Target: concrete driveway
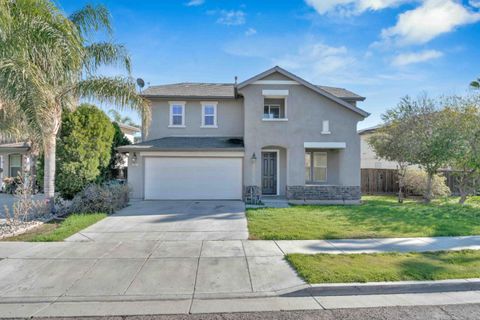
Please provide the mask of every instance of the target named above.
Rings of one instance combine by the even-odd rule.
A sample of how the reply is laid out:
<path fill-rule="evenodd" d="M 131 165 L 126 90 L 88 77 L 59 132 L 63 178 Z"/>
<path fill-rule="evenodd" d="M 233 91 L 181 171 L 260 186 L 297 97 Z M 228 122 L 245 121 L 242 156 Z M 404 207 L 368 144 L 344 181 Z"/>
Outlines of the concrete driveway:
<path fill-rule="evenodd" d="M 18 309 L 18 304 L 26 302 L 29 308 L 38 308 L 39 312 L 28 309 L 25 314 L 46 315 L 61 315 L 62 310 L 71 310 L 72 305 L 88 309 L 87 304 L 96 301 L 120 301 L 158 301 L 151 313 L 168 313 L 168 309 L 180 313 L 189 312 L 195 299 L 274 296 L 286 291 L 304 288 L 305 284 L 284 259 L 284 254 L 273 241 L 249 241 L 243 202 L 231 201 L 136 201 L 130 206 L 71 237 L 69 241 L 54 243 L 42 243 L 0 242 L 0 285 L 0 300 Z"/>
<path fill-rule="evenodd" d="M 240 201 L 135 201 L 128 207 L 73 236 L 67 241 L 103 241 L 101 242 L 160 240 L 244 240 L 248 238 L 248 231 L 244 204 Z"/>

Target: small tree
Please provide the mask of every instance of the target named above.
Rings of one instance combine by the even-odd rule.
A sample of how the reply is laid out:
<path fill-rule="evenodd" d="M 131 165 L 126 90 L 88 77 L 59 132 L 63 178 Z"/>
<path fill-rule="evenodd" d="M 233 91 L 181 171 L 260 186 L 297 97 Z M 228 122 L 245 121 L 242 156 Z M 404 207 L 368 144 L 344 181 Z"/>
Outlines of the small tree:
<path fill-rule="evenodd" d="M 66 112 L 63 117 L 62 125 L 57 144 L 57 169 L 56 186 L 64 198 L 71 198 L 88 184 L 97 181 L 102 170 L 108 166 L 110 159 L 110 155 L 114 133 L 114 129 L 107 115 L 102 111 L 92 105 L 82 104 L 75 112 Z"/>
<path fill-rule="evenodd" d="M 377 156 L 383 159 L 397 163 L 398 167 L 398 181 L 399 185 L 398 202 L 402 203 L 404 198 L 405 176 L 406 172 L 411 156 L 410 142 L 407 135 L 404 134 L 405 130 L 404 125 L 406 124 L 401 121 L 395 121 L 382 126 L 366 141 L 371 145 Z M 388 117 L 383 116 L 385 122 L 389 121 Z"/>
<path fill-rule="evenodd" d="M 427 184 L 424 196 L 424 201 L 428 203 L 433 198 L 432 189 L 433 178 L 439 169 L 446 166 L 452 157 L 453 141 L 455 127 L 447 125 L 448 121 L 447 115 L 438 108 L 435 101 L 429 98 L 425 94 L 414 100 L 409 97 L 403 98 L 396 108 L 387 111 L 383 118 L 386 123 L 401 124 L 401 132 L 399 132 L 408 143 L 409 147 L 407 156 L 407 162 L 421 166 L 427 173 Z"/>
<path fill-rule="evenodd" d="M 450 97 L 445 100 L 446 107 L 444 111 L 445 115 L 444 119 L 447 121 L 445 125 L 453 127 L 454 148 L 450 165 L 458 179 L 458 186 L 460 197 L 459 203 L 464 204 L 468 195 L 474 191 L 474 182 L 478 177 L 480 170 L 480 97 Z"/>

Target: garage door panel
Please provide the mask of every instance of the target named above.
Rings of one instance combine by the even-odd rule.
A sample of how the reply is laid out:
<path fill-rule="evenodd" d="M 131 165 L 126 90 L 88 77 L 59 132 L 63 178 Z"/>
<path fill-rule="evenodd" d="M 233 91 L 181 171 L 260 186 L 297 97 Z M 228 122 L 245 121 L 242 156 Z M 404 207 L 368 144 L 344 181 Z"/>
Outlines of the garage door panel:
<path fill-rule="evenodd" d="M 242 193 L 242 158 L 195 158 L 151 157 L 145 159 L 145 199 L 162 199 L 166 200 L 183 199 L 241 199 Z"/>

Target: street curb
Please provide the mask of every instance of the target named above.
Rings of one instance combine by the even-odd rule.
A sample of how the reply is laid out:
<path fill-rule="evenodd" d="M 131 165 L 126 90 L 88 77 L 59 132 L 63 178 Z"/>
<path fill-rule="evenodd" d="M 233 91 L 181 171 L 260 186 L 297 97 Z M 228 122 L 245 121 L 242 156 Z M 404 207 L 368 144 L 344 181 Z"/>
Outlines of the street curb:
<path fill-rule="evenodd" d="M 432 293 L 447 292 L 470 291 L 475 291 L 480 290 L 480 279 L 475 278 L 469 279 L 456 279 L 429 281 L 409 281 L 387 282 L 350 283 L 317 284 L 313 284 L 308 288 L 288 293 L 282 296 L 331 296 L 354 295 L 367 295 L 390 294 L 419 293 Z"/>

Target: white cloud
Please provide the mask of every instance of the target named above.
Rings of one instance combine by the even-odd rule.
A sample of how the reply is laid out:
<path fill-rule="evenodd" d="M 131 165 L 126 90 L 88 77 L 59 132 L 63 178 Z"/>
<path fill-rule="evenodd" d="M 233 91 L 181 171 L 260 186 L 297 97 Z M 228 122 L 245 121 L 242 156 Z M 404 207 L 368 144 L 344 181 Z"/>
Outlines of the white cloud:
<path fill-rule="evenodd" d="M 253 28 L 249 28 L 245 31 L 245 35 L 247 36 L 251 36 L 256 34 L 257 32 L 257 30 Z"/>
<path fill-rule="evenodd" d="M 425 0 L 422 5 L 414 9 L 405 12 L 399 15 L 395 26 L 382 30 L 382 36 L 384 43 L 392 41 L 399 45 L 423 44 L 442 34 L 450 32 L 463 25 L 474 23 L 480 20 L 480 13 L 471 11 L 455 0 Z"/>
<path fill-rule="evenodd" d="M 393 65 L 398 66 L 403 66 L 417 63 L 424 62 L 441 57 L 443 54 L 442 52 L 435 50 L 426 50 L 419 52 L 403 53 L 396 56 L 392 61 Z"/>
<path fill-rule="evenodd" d="M 469 3 L 472 7 L 479 8 L 480 8 L 480 0 L 470 0 Z"/>
<path fill-rule="evenodd" d="M 187 4 L 186 2 L 186 6 L 199 6 L 203 4 L 204 4 L 205 0 L 190 0 Z"/>
<path fill-rule="evenodd" d="M 221 10 L 217 13 L 219 14 L 219 18 L 217 19 L 217 23 L 218 23 L 231 26 L 241 25 L 245 24 L 246 20 L 245 16 L 247 15 L 241 10 Z"/>
<path fill-rule="evenodd" d="M 274 63 L 287 69 L 298 71 L 302 73 L 310 74 L 310 77 L 316 79 L 320 77 L 336 77 L 345 72 L 355 63 L 355 59 L 349 55 L 347 48 L 343 46 L 335 47 L 326 45 L 323 43 L 320 42 L 306 45 L 300 48 L 297 53 L 285 55 L 279 58 L 273 59 Z"/>
<path fill-rule="evenodd" d="M 391 7 L 395 7 L 408 2 L 413 2 L 416 0 L 304 0 L 307 4 L 315 9 L 318 13 L 322 15 L 331 12 L 338 13 L 344 15 L 357 15 L 362 13 L 366 11 L 375 11 L 385 9 Z"/>

